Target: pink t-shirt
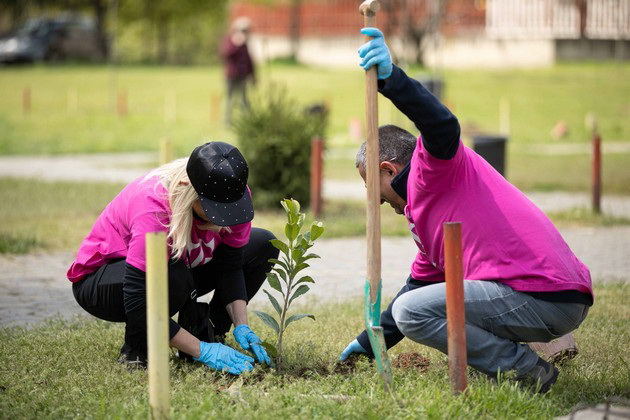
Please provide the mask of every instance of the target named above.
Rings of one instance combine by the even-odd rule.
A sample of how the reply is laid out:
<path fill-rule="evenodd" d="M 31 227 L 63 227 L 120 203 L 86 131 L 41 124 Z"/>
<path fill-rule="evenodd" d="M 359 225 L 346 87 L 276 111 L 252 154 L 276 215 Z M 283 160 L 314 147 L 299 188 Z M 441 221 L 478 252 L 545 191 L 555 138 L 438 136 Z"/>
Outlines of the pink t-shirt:
<path fill-rule="evenodd" d="M 146 272 L 145 249 L 145 234 L 149 232 L 167 232 L 171 213 L 166 190 L 156 176 L 147 179 L 139 178 L 124 188 L 107 206 L 96 221 L 91 231 L 81 244 L 76 258 L 67 273 L 68 279 L 73 282 L 81 280 L 84 276 L 93 272 L 112 259 L 125 258 L 127 263 Z M 208 263 L 212 258 L 214 249 L 222 243 L 235 247 L 242 247 L 248 243 L 251 230 L 251 222 L 230 227 L 231 232 L 224 230 L 217 232 L 198 229 L 200 222 L 193 218 L 193 227 L 191 233 L 191 245 L 180 259 L 190 268 Z"/>
<path fill-rule="evenodd" d="M 573 290 L 593 294 L 589 270 L 572 252 L 550 220 L 521 192 L 507 181 L 482 158 L 460 142 L 458 150 L 453 159 L 447 160 L 435 158 L 423 148 L 422 142 L 419 138 L 411 162 L 407 188 L 407 204 L 405 211 L 413 237 L 419 249 L 411 269 L 412 277 L 418 280 L 435 282 L 444 280 L 443 222 L 462 222 L 463 264 L 464 278 L 471 280 L 496 280 L 519 291 L 546 292 Z"/>

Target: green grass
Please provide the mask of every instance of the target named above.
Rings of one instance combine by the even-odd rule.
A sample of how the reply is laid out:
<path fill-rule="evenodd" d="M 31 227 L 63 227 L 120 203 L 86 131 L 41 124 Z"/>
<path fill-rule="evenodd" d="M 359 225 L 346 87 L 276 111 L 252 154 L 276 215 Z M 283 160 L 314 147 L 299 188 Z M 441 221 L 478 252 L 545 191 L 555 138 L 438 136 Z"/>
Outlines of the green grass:
<path fill-rule="evenodd" d="M 92 183 L 48 182 L 7 178 L 0 178 L 0 195 L 4 204 L 0 207 L 0 252 L 23 253 L 36 249 L 57 249 L 76 250 L 80 242 L 87 234 L 99 214 L 114 196 L 122 189 L 122 185 Z"/>
<path fill-rule="evenodd" d="M 259 368 L 241 379 L 211 372 L 197 364 L 184 364 L 172 357 L 170 365 L 172 417 L 177 418 L 314 418 L 517 418 L 548 419 L 569 413 L 577 404 L 594 404 L 612 397 L 630 398 L 630 368 L 627 348 L 630 338 L 628 301 L 630 297 L 630 285 L 611 284 L 596 286 L 596 302 L 585 322 L 575 333 L 581 355 L 563 367 L 558 381 L 549 393 L 543 396 L 522 391 L 509 381 L 496 385 L 471 370 L 467 396 L 453 397 L 450 392 L 446 357 L 438 352 L 405 340 L 389 352 L 393 360 L 402 352 L 417 352 L 430 359 L 428 371 L 394 369 L 394 400 L 384 393 L 375 369 L 366 361 L 360 361 L 353 373 L 334 373 L 334 362 L 343 348 L 362 328 L 362 307 L 359 300 L 341 304 L 308 305 L 303 308 L 316 315 L 317 321 L 306 320 L 292 325 L 287 334 L 286 372 L 280 375 L 269 369 Z M 143 418 L 148 414 L 147 375 L 145 371 L 129 372 L 115 362 L 123 336 L 121 324 L 89 320 L 66 322 L 58 320 L 44 323 L 31 329 L 13 328 L 0 330 L 0 410 L 4 418 L 65 418 L 72 417 Z M 258 320 L 252 318 L 253 328 L 265 339 L 272 339 L 270 331 Z"/>
<path fill-rule="evenodd" d="M 548 214 L 551 220 L 558 226 L 609 226 L 630 225 L 630 219 L 626 217 L 618 217 L 601 213 L 597 214 L 590 209 L 582 207 L 579 207 L 568 210 L 559 212 L 553 212 Z"/>
<path fill-rule="evenodd" d="M 168 136 L 176 143 L 178 153 L 185 154 L 195 145 L 206 138 L 234 140 L 215 109 L 211 118 L 211 97 L 223 95 L 222 69 L 218 67 L 121 67 L 115 71 L 105 66 L 73 66 L 51 67 L 36 66 L 15 68 L 0 68 L 0 90 L 4 93 L 0 106 L 0 154 L 28 153 L 32 154 L 49 153 L 154 150 L 159 139 Z M 475 127 L 486 132 L 497 132 L 499 123 L 499 100 L 505 97 L 511 104 L 511 141 L 518 143 L 545 142 L 550 140 L 550 130 L 558 120 L 565 120 L 569 127 L 568 142 L 586 142 L 589 137 L 584 127 L 584 115 L 591 110 L 596 114 L 604 140 L 630 140 L 630 81 L 627 76 L 629 63 L 559 65 L 549 69 L 527 70 L 449 70 L 444 73 L 446 91 L 444 101 L 452 107 L 464 127 Z M 348 134 L 351 118 L 364 119 L 364 78 L 360 69 L 324 69 L 276 64 L 259 67 L 260 87 L 272 82 L 285 84 L 291 95 L 304 105 L 325 100 L 331 105 L 329 140 L 334 145 L 353 144 Z M 380 98 L 380 121 L 409 125 L 385 98 Z M 115 114 L 116 91 L 120 89 L 128 93 L 129 115 L 119 119 Z M 174 94 L 177 99 L 176 121 L 168 121 L 165 117 L 166 104 Z M 25 116 L 22 111 L 22 89 L 31 88 L 32 110 Z M 417 75 L 419 70 L 408 70 L 411 76 Z"/>

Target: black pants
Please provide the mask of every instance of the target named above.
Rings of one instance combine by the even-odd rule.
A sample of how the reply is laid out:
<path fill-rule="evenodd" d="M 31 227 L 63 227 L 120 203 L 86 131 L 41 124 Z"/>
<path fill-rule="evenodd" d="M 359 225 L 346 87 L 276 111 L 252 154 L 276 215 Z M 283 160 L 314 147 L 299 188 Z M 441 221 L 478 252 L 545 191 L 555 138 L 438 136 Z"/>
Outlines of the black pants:
<path fill-rule="evenodd" d="M 81 307 L 95 317 L 111 322 L 127 322 L 123 300 L 123 280 L 125 273 L 125 259 L 118 259 L 110 262 L 89 275 L 79 282 L 73 284 L 73 294 Z M 168 263 L 169 315 L 172 316 L 180 310 L 191 297 L 193 284 L 199 297 L 216 289 L 220 273 L 213 270 L 214 260 L 205 265 L 191 269 L 187 268 L 183 262 Z M 266 273 L 270 271 L 272 264 L 267 261 L 271 258 L 277 258 L 279 252 L 268 241 L 275 238 L 271 232 L 258 228 L 252 228 L 250 241 L 244 248 L 244 262 L 243 269 L 248 301 L 254 296 L 266 279 Z M 231 327 L 232 322 L 226 309 L 227 302 L 222 302 L 219 293 L 215 292 L 210 303 L 210 318 L 214 326 L 215 335 L 226 334 Z M 125 336 L 133 335 L 138 332 L 126 331 Z"/>

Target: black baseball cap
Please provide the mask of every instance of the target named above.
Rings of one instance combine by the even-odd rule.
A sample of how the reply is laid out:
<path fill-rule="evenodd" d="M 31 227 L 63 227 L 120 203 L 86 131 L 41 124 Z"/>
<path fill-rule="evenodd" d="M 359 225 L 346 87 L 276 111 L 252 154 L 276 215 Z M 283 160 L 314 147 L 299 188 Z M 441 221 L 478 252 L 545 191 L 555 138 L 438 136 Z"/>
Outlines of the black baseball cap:
<path fill-rule="evenodd" d="M 194 149 L 189 159 L 186 170 L 191 183 L 200 198 L 201 205 L 208 219 L 213 223 L 220 226 L 230 226 L 250 222 L 255 217 L 250 193 L 247 186 L 248 172 L 248 166 L 245 159 L 236 147 L 228 143 L 216 141 L 199 146 Z"/>

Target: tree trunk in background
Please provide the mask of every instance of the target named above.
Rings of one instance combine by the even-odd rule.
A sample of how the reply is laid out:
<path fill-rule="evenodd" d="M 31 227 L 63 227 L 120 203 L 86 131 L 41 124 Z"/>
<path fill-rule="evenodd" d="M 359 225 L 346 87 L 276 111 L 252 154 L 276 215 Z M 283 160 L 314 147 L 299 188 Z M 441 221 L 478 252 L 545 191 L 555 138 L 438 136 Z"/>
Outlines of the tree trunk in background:
<path fill-rule="evenodd" d="M 106 3 L 102 0 L 92 0 L 92 6 L 94 11 L 96 22 L 96 28 L 99 46 L 102 58 L 106 60 L 109 56 L 109 48 L 107 40 L 107 35 L 105 29 L 106 25 L 107 11 Z"/>
<path fill-rule="evenodd" d="M 302 0 L 292 0 L 290 20 L 289 36 L 290 40 L 290 57 L 293 61 L 297 61 L 297 57 L 299 49 L 300 35 L 300 12 L 301 4 Z"/>

